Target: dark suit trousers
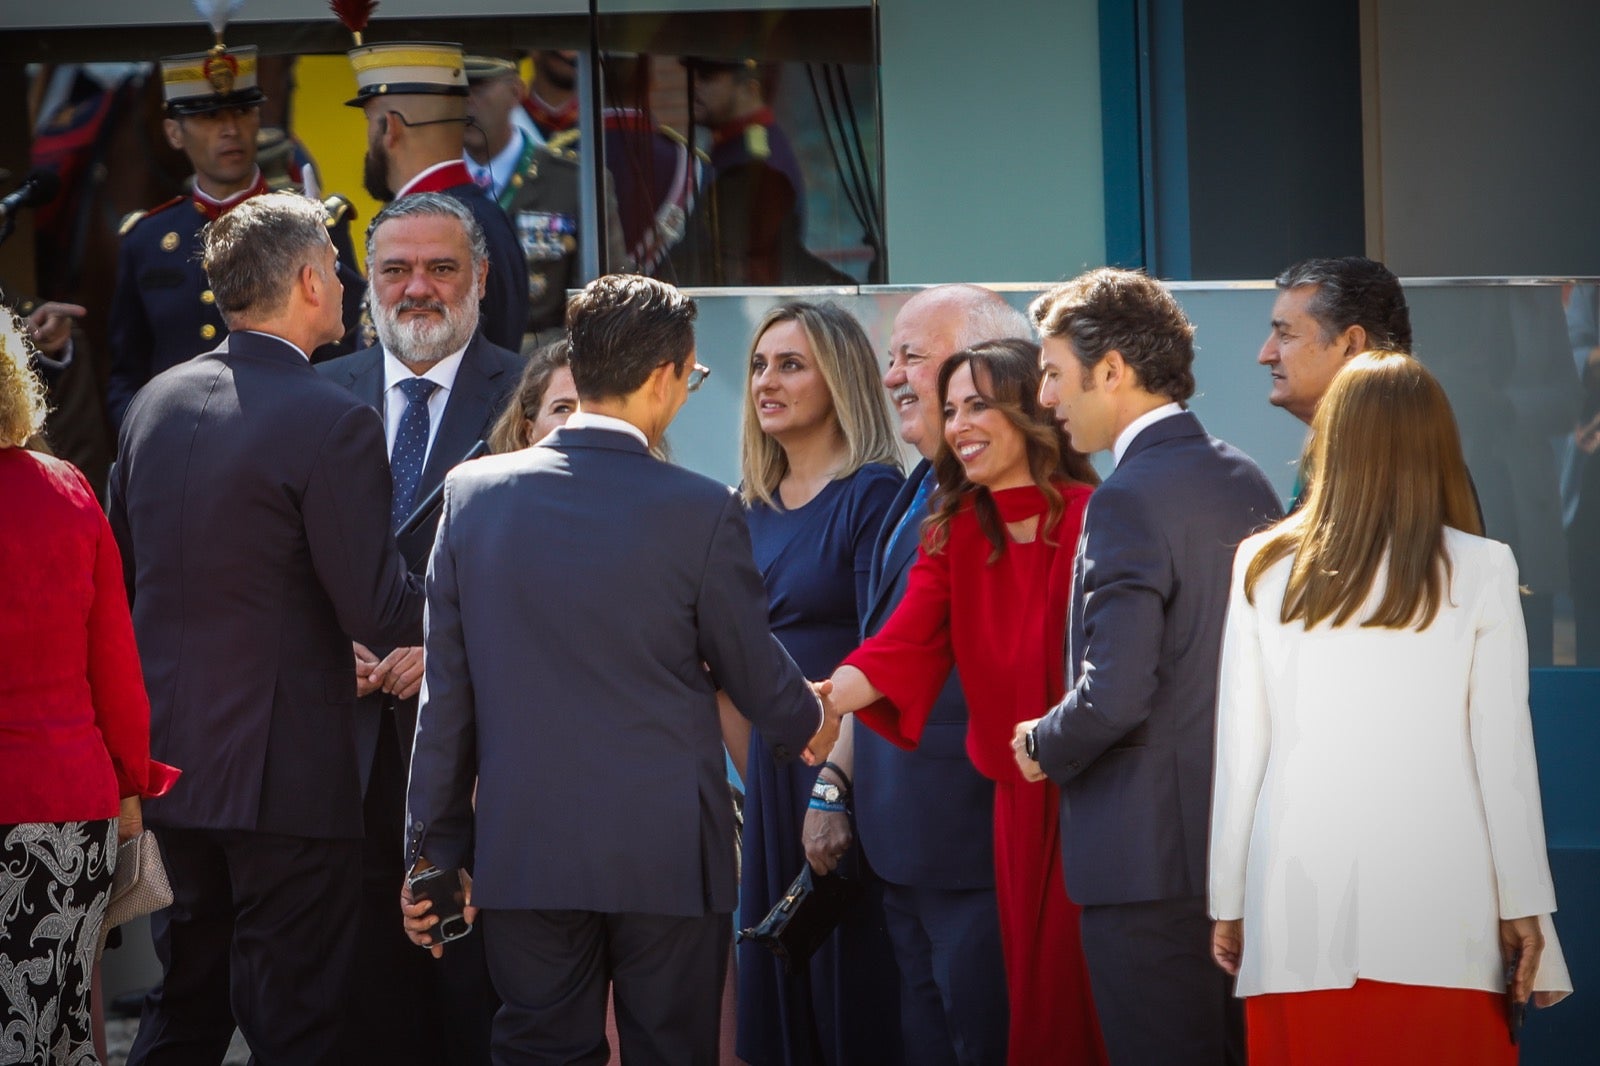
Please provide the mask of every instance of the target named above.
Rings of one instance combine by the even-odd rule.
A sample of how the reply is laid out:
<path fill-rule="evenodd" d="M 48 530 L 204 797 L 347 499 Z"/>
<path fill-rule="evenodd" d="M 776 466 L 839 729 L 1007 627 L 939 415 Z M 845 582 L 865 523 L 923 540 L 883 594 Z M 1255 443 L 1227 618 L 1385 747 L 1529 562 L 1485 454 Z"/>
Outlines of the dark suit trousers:
<path fill-rule="evenodd" d="M 475 933 L 446 946 L 444 958 L 437 960 L 411 943 L 402 929 L 399 894 L 404 873 L 403 836 L 406 772 L 392 710 L 385 710 L 364 802 L 363 878 L 356 957 L 344 1019 L 343 1055 L 347 1063 L 373 1062 L 393 1066 L 488 1066 L 490 1025 L 498 1003 L 490 986 L 481 937 Z"/>
<path fill-rule="evenodd" d="M 151 916 L 155 949 L 164 969 L 162 981 L 146 998 L 138 1033 L 128 1061 L 133 1066 L 213 1066 L 222 1061 L 237 1022 L 259 1066 L 315 1066 L 338 1063 L 339 1018 L 355 946 L 355 920 L 360 881 L 360 841 L 351 839 L 314 839 L 250 831 L 155 829 L 174 895 L 173 905 Z"/>
<path fill-rule="evenodd" d="M 1245 1060 L 1242 1004 L 1233 994 L 1233 979 L 1217 966 L 1210 954 L 1211 923 L 1203 896 L 1126 904 L 1083 906 L 1081 922 L 1082 939 L 1104 1040 L 1113 1066 L 1242 1066 Z"/>
<path fill-rule="evenodd" d="M 504 1003 L 494 1020 L 492 1051 L 493 1066 L 604 1066 L 610 1056 L 605 1033 L 608 986 L 614 996 L 622 1059 L 631 1066 L 698 1066 L 718 1062 L 721 1001 L 731 940 L 730 915 L 713 913 L 695 918 L 566 910 L 491 910 L 479 915 L 493 985 Z"/>
<path fill-rule="evenodd" d="M 1007 1058 L 1008 1004 L 996 899 L 994 889 L 950 890 L 912 887 L 885 883 L 883 893 L 884 916 L 901 976 L 901 1028 L 906 1063 L 916 1066 L 1003 1066 Z"/>

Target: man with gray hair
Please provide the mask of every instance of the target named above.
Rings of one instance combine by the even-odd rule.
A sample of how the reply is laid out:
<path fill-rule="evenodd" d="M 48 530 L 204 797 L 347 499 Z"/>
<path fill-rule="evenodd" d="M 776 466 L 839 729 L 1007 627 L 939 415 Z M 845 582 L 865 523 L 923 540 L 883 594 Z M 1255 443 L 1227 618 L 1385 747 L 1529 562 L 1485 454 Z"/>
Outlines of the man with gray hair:
<path fill-rule="evenodd" d="M 384 417 L 394 498 L 390 517 L 410 572 L 424 575 L 438 522 L 437 510 L 408 525 L 407 520 L 441 485 L 447 472 L 481 441 L 516 385 L 523 361 L 516 353 L 490 343 L 477 328 L 489 260 L 485 236 L 472 211 L 454 197 L 426 192 L 397 199 L 375 216 L 367 235 L 371 314 L 380 344 L 319 365 L 317 370 Z M 375 648 L 354 645 L 359 702 L 355 720 L 364 796 L 366 845 L 356 981 L 345 1012 L 347 1056 L 391 1063 L 441 1061 L 428 1046 L 448 1031 L 454 1061 L 488 1062 L 489 1023 L 496 1005 L 477 938 L 436 963 L 410 945 L 396 920 L 395 886 L 403 875 L 401 830 L 404 820 L 404 793 L 422 671 L 421 647 Z"/>
<path fill-rule="evenodd" d="M 864 855 L 884 882 L 884 912 L 901 976 L 901 1026 L 907 1062 L 922 1064 L 998 1064 L 1007 1061 L 1007 1000 L 994 884 L 992 783 L 976 772 L 966 754 L 967 712 L 956 674 L 952 670 L 916 751 L 903 751 L 847 718 L 828 766 L 819 772 L 819 788 L 836 786 L 851 796 Z M 932 287 L 910 298 L 894 319 L 884 383 L 899 419 L 901 437 L 922 455 L 886 516 L 872 558 L 863 636 L 879 630 L 903 597 L 935 479 L 931 465 L 942 439 L 943 414 L 938 391 L 939 368 L 954 352 L 989 339 L 1033 336 L 1026 318 L 990 289 L 964 284 Z M 848 815 L 809 810 L 803 832 L 808 858 L 816 869 L 828 869 L 851 843 Z"/>
<path fill-rule="evenodd" d="M 157 376 L 135 397 L 122 428 L 108 511 L 130 584 L 135 630 L 151 703 L 151 752 L 184 772 L 179 785 L 143 809 L 160 842 L 175 903 L 152 917 L 152 929 L 164 976 L 147 1000 L 130 1062 L 221 1061 L 237 1024 L 262 1066 L 336 1063 L 339 1019 L 356 942 L 363 822 L 352 713 L 356 695 L 349 640 L 378 645 L 415 645 L 422 631 L 421 583 L 408 576 L 389 526 L 389 492 L 381 423 L 364 404 L 313 371 L 308 353 L 342 334 L 342 291 L 321 205 L 295 195 L 264 193 L 211 222 L 203 237 L 204 269 L 230 332 L 224 343 Z"/>

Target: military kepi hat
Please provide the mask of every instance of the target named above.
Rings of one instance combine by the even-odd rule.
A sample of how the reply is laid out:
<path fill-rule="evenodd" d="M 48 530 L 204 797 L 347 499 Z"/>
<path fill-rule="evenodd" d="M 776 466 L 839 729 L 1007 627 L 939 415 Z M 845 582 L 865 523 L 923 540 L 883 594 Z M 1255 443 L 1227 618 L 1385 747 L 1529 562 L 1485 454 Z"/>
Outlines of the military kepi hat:
<path fill-rule="evenodd" d="M 195 0 L 196 9 L 205 17 L 215 36 L 215 45 L 207 51 L 162 58 L 160 62 L 166 111 L 169 116 L 201 114 L 229 108 L 256 107 L 266 100 L 257 81 L 258 53 L 255 47 L 228 48 L 222 41 L 229 16 L 238 10 L 241 0 Z"/>
<path fill-rule="evenodd" d="M 512 59 L 488 55 L 467 55 L 464 59 L 465 74 L 469 85 L 474 85 L 500 77 L 519 74 L 518 63 Z"/>
<path fill-rule="evenodd" d="M 347 106 L 360 107 L 368 100 L 387 95 L 412 94 L 458 96 L 468 96 L 468 85 L 462 48 L 459 44 L 430 42 L 404 42 L 366 45 L 351 50 L 348 54 L 353 67 L 358 87 L 358 96 L 346 102 Z"/>

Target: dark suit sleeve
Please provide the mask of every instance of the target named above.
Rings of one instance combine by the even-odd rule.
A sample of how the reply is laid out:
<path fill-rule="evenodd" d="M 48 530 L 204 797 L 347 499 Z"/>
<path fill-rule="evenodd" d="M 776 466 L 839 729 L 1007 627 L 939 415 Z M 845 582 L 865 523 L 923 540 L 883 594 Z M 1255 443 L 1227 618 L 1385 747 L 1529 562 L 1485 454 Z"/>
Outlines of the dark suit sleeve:
<path fill-rule="evenodd" d="M 406 860 L 408 869 L 420 853 L 436 866 L 449 870 L 466 864 L 472 836 L 472 789 L 476 773 L 476 737 L 474 693 L 463 634 L 455 564 L 450 543 L 451 483 L 447 478 L 440 523 L 427 574 L 427 630 L 425 663 L 407 797 Z"/>
<path fill-rule="evenodd" d="M 1141 724 L 1150 715 L 1165 627 L 1165 607 L 1173 587 L 1171 553 L 1160 526 L 1146 513 L 1146 504 L 1137 494 L 1115 485 L 1103 486 L 1092 496 L 1085 522 L 1087 538 L 1082 561 L 1084 586 L 1083 647 L 1072 650 L 1081 662 L 1068 672 L 1077 682 L 1035 728 L 1040 766 L 1059 785 L 1087 769 L 1104 751 Z"/>
<path fill-rule="evenodd" d="M 483 334 L 492 343 L 513 351 L 519 351 L 528 320 L 528 278 L 526 261 L 520 243 L 505 216 L 496 205 L 483 198 L 491 215 L 485 218 L 485 212 L 478 212 L 480 222 L 484 227 L 488 241 L 490 267 L 484 296 L 480 303 L 480 327 Z"/>
<path fill-rule="evenodd" d="M 412 646 L 421 642 L 423 600 L 419 580 L 408 574 L 389 527 L 391 486 L 382 425 L 375 412 L 364 406 L 352 406 L 334 425 L 321 445 L 302 503 L 304 524 L 313 566 L 344 631 L 359 642 L 371 645 Z"/>
<path fill-rule="evenodd" d="M 132 540 L 127 518 L 123 481 L 123 461 L 113 461 L 108 474 L 108 487 L 107 516 L 115 542 L 119 550 L 127 601 L 131 609 L 134 600 L 136 572 Z M 122 454 L 126 456 L 126 450 L 121 448 Z"/>
<path fill-rule="evenodd" d="M 134 395 L 151 377 L 153 337 L 139 293 L 135 242 L 131 233 L 119 249 L 116 283 L 109 316 L 110 369 L 107 390 L 107 409 L 114 426 L 119 428 Z"/>
<path fill-rule="evenodd" d="M 821 725 L 820 706 L 801 671 L 770 631 L 767 592 L 754 562 L 748 528 L 736 496 L 730 494 L 711 541 L 697 602 L 700 655 L 740 712 L 760 730 L 778 761 L 800 752 Z"/>

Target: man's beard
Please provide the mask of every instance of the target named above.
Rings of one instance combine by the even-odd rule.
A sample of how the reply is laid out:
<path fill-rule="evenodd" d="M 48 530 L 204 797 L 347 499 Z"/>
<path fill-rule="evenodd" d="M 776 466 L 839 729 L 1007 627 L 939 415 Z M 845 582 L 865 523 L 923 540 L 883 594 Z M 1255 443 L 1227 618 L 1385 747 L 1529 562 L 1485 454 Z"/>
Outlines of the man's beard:
<path fill-rule="evenodd" d="M 374 305 L 372 315 L 378 337 L 385 350 L 407 364 L 433 364 L 466 347 L 478 325 L 477 302 L 475 287 L 468 290 L 462 304 L 454 306 L 428 299 L 401 299 L 392 309 Z M 441 318 L 404 318 L 405 311 L 424 310 L 437 312 Z"/>
<path fill-rule="evenodd" d="M 381 146 L 376 144 L 370 144 L 363 163 L 363 188 L 377 201 L 387 203 L 395 199 L 395 193 L 388 185 L 388 159 Z"/>

